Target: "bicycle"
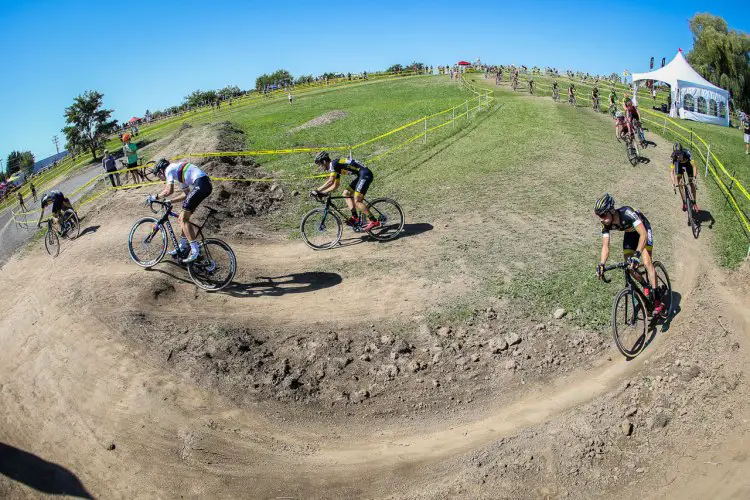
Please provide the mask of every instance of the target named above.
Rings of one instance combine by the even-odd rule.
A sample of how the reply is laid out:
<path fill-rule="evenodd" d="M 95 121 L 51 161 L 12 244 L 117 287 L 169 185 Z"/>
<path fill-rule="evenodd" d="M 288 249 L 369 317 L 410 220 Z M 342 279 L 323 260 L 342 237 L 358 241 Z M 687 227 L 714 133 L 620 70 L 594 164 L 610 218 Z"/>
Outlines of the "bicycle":
<path fill-rule="evenodd" d="M 342 220 L 347 220 L 349 216 L 344 213 L 344 208 L 337 206 L 332 200 L 351 198 L 343 196 L 333 196 L 329 193 L 324 197 L 311 196 L 325 206 L 312 209 L 303 218 L 300 225 L 300 232 L 306 244 L 314 250 L 329 249 L 339 243 L 342 237 L 343 227 Z M 380 222 L 380 226 L 366 232 L 375 240 L 384 241 L 395 239 L 403 230 L 404 222 L 403 210 L 396 201 L 388 198 L 379 198 L 372 201 L 363 199 L 369 210 Z M 365 217 L 360 214 L 359 218 L 361 222 L 350 227 L 357 233 L 363 232 L 363 224 L 366 224 Z"/>
<path fill-rule="evenodd" d="M 576 105 L 576 101 L 577 103 L 576 97 L 573 95 L 569 95 L 568 100 L 569 105 L 573 106 L 574 108 Z"/>
<path fill-rule="evenodd" d="M 152 200 L 147 203 L 153 213 L 158 213 L 153 205 L 160 205 L 165 212 L 160 219 L 152 217 L 145 217 L 135 222 L 129 234 L 128 245 L 131 258 L 137 265 L 149 269 L 161 262 L 167 252 L 168 242 L 167 233 L 173 246 L 178 252 L 175 258 L 180 261 L 188 256 L 190 248 L 181 251 L 169 218 L 178 216 L 172 209 L 172 202 Z M 231 283 L 236 271 L 236 257 L 230 246 L 223 241 L 215 238 L 204 238 L 202 228 L 217 210 L 207 207 L 209 214 L 200 226 L 189 222 L 197 229 L 200 251 L 198 260 L 187 264 L 187 271 L 192 281 L 200 288 L 209 291 L 219 291 Z"/>
<path fill-rule="evenodd" d="M 612 103 L 610 103 L 609 108 L 609 112 L 612 118 L 615 118 L 617 109 L 616 104 Z"/>
<path fill-rule="evenodd" d="M 528 89 L 530 94 L 533 95 L 534 95 L 534 84 L 533 80 L 529 80 L 528 83 Z"/>
<path fill-rule="evenodd" d="M 512 77 L 511 80 L 511 86 L 514 91 L 517 91 L 518 81 L 517 77 Z"/>
<path fill-rule="evenodd" d="M 691 177 L 686 184 L 684 180 L 685 173 L 678 174 L 678 184 L 673 187 L 676 195 L 678 187 L 685 203 L 688 220 L 688 226 L 692 228 L 692 233 L 695 239 L 699 238 L 700 229 L 700 225 L 696 217 L 697 214 L 694 209 L 695 203 L 692 193 L 691 186 L 697 190 L 697 186 Z"/>
<path fill-rule="evenodd" d="M 599 99 L 598 97 L 594 97 L 593 99 L 592 97 L 592 105 L 595 112 L 599 112 L 600 111 L 599 106 Z"/>
<path fill-rule="evenodd" d="M 559 90 L 555 88 L 554 88 L 552 92 L 552 97 L 553 101 L 559 101 Z"/>
<path fill-rule="evenodd" d="M 637 356 L 643 349 L 647 342 L 647 331 L 659 321 L 667 321 L 672 313 L 673 299 L 671 284 L 665 266 L 659 261 L 653 261 L 656 275 L 656 287 L 653 291 L 653 295 L 644 293 L 644 288 L 648 283 L 645 266 L 640 265 L 634 270 L 628 262 L 624 262 L 605 267 L 601 278 L 606 284 L 611 282 L 603 273 L 616 269 L 624 269 L 626 285 L 613 299 L 613 304 L 611 321 L 614 339 L 618 349 L 627 358 L 631 359 Z M 653 317 L 654 300 L 661 300 L 664 306 L 662 315 Z M 647 319 L 647 313 L 652 319 Z"/>
<path fill-rule="evenodd" d="M 633 118 L 631 125 L 633 129 L 636 136 L 640 139 L 640 143 L 642 147 L 646 147 L 647 143 L 645 139 L 644 129 L 641 125 L 639 120 Z"/>
<path fill-rule="evenodd" d="M 72 240 L 76 239 L 80 233 L 80 225 L 78 217 L 75 211 L 71 209 L 67 209 L 62 214 L 60 218 L 60 230 L 54 227 L 51 217 L 46 220 L 47 226 L 46 234 L 44 238 L 45 248 L 48 254 L 54 258 L 59 254 L 60 246 L 60 238 Z"/>

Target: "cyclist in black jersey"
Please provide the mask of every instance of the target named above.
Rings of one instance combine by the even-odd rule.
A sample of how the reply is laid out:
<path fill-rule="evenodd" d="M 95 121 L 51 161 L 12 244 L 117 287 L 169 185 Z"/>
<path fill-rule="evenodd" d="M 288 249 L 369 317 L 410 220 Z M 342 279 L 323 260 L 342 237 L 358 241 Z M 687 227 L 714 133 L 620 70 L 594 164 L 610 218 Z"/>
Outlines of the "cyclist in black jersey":
<path fill-rule="evenodd" d="M 54 223 L 62 230 L 59 218 L 60 218 L 64 210 L 73 209 L 73 205 L 68 198 L 64 196 L 62 192 L 53 190 L 43 196 L 40 203 L 41 207 L 41 212 L 37 227 L 40 227 L 46 207 L 51 204 L 51 217 Z"/>
<path fill-rule="evenodd" d="M 647 218 L 639 211 L 627 206 L 616 209 L 614 208 L 615 202 L 613 197 L 607 193 L 596 202 L 594 212 L 601 220 L 602 247 L 600 263 L 597 267 L 597 274 L 601 279 L 609 255 L 610 233 L 612 229 L 625 232 L 623 240 L 623 255 L 635 269 L 642 262 L 646 269 L 650 286 L 643 289 L 648 298 L 657 288 L 655 268 L 652 261 L 653 241 L 652 229 Z M 658 298 L 654 296 L 654 316 L 662 315 L 664 305 Z"/>
<path fill-rule="evenodd" d="M 339 186 L 342 173 L 357 176 L 342 193 L 345 197 L 345 201 L 350 210 L 352 215 L 346 222 L 352 226 L 362 223 L 358 218 L 357 209 L 368 218 L 368 223 L 361 229 L 369 231 L 379 226 L 380 222 L 371 214 L 363 199 L 374 177 L 370 169 L 352 158 L 337 158 L 332 160 L 326 151 L 322 151 L 315 157 L 315 163 L 328 172 L 329 176 L 326 182 L 317 189 L 310 193 L 315 196 L 320 196 L 335 191 Z"/>
<path fill-rule="evenodd" d="M 683 148 L 680 142 L 674 143 L 673 152 L 671 158 L 671 165 L 670 174 L 673 185 L 673 187 L 677 188 L 677 180 L 676 176 L 687 174 L 689 179 L 688 180 L 691 190 L 694 202 L 694 208 L 696 212 L 701 212 L 697 204 L 695 180 L 696 174 L 696 165 L 689 150 Z M 682 210 L 687 211 L 685 196 L 684 191 L 680 191 L 683 203 Z"/>

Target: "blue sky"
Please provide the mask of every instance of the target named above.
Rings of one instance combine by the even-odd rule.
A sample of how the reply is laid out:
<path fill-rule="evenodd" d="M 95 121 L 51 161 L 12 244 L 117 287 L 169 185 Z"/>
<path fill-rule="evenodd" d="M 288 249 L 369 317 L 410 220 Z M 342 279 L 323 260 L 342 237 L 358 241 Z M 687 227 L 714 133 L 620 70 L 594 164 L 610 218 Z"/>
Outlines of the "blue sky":
<path fill-rule="evenodd" d="M 344 2 L 164 1 L 140 2 L 34 1 L 22 0 L 4 5 L 0 11 L 0 43 L 3 65 L 0 90 L 0 158 L 4 161 L 11 150 L 31 150 L 39 160 L 55 152 L 51 136 L 58 135 L 63 145 L 64 111 L 76 95 L 90 89 L 103 92 L 105 105 L 120 120 L 178 103 L 194 89 L 214 89 L 229 85 L 252 89 L 256 76 L 282 67 L 295 75 L 382 69 L 392 64 L 420 61 L 432 66 L 479 58 L 488 63 L 536 65 L 603 73 L 647 70 L 649 57 L 671 59 L 680 47 L 687 52 L 693 44 L 687 21 L 694 13 L 706 11 L 706 2 L 685 1 L 670 6 L 662 2 L 631 1 L 609 6 L 604 2 L 513 2 L 509 5 L 494 1 Z M 724 17 L 732 28 L 750 32 L 750 17 L 745 3 L 730 1 L 711 5 L 710 13 Z"/>

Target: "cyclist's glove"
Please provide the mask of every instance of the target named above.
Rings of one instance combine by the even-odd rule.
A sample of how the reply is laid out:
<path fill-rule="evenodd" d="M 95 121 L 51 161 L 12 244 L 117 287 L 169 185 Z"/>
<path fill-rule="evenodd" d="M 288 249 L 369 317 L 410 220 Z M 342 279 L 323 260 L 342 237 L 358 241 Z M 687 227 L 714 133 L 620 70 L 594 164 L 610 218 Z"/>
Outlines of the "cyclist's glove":
<path fill-rule="evenodd" d="M 638 250 L 628 259 L 628 262 L 631 266 L 635 267 L 641 264 L 641 259 L 640 261 L 641 254 Z"/>
<path fill-rule="evenodd" d="M 601 263 L 597 266 L 596 273 L 598 278 L 601 279 L 604 275 L 605 265 L 602 263 Z"/>

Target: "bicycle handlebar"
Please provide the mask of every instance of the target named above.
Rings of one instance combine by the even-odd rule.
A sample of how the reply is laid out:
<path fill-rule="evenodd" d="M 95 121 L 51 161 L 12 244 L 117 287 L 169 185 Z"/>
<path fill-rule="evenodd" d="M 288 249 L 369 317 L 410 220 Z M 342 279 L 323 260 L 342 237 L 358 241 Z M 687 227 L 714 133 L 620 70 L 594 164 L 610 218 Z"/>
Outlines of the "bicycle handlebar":
<path fill-rule="evenodd" d="M 601 276 L 602 281 L 606 283 L 610 283 L 612 279 L 608 279 L 605 275 L 605 273 L 617 269 L 624 269 L 629 268 L 630 264 L 626 262 L 623 262 L 615 264 L 609 266 L 605 266 Z"/>
<path fill-rule="evenodd" d="M 163 202 L 158 200 L 152 199 L 154 200 L 148 200 L 147 203 L 149 204 L 150 210 L 154 213 L 159 213 L 157 212 L 159 211 L 154 209 L 154 204 L 160 205 L 164 207 L 168 211 L 170 211 L 172 207 L 172 202 L 168 200 L 167 200 Z"/>

